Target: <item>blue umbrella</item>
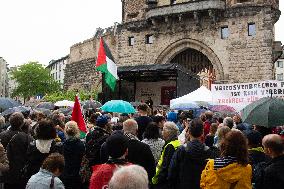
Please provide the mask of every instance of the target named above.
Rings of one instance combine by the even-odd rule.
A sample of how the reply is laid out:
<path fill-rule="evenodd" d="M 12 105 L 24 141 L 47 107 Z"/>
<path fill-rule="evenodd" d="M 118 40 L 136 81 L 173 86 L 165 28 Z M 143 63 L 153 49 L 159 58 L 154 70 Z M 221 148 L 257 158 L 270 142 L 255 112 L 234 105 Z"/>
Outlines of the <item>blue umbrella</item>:
<path fill-rule="evenodd" d="M 30 114 L 29 113 L 31 109 L 31 108 L 23 106 L 17 106 L 19 107 L 15 107 L 7 109 L 3 112 L 2 113 L 3 117 L 4 116 L 10 115 L 16 112 L 26 113 Z"/>
<path fill-rule="evenodd" d="M 52 102 L 43 102 L 39 104 L 35 107 L 38 108 L 40 108 L 52 110 L 56 107 L 55 106 Z"/>
<path fill-rule="evenodd" d="M 0 97 L 0 112 L 1 112 L 9 108 L 15 107 L 17 106 L 21 106 L 21 104 L 10 98 L 6 98 Z"/>
<path fill-rule="evenodd" d="M 121 100 L 112 100 L 107 102 L 100 108 L 104 111 L 107 112 L 127 113 L 135 113 L 135 110 L 133 106 L 128 102 Z"/>

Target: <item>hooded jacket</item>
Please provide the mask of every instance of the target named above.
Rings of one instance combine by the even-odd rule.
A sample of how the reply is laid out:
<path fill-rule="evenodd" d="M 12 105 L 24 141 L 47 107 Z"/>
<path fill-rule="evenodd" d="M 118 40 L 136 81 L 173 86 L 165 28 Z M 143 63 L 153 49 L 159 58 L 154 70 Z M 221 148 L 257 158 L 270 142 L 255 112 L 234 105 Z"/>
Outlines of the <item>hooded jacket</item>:
<path fill-rule="evenodd" d="M 252 187 L 251 181 L 252 175 L 252 169 L 250 165 L 244 166 L 240 164 L 236 163 L 231 163 L 224 167 L 215 169 L 214 166 L 214 160 L 212 159 L 213 160 L 209 160 L 205 168 L 202 173 L 201 177 L 200 186 L 203 189 L 251 189 Z"/>
<path fill-rule="evenodd" d="M 168 172 L 168 180 L 170 188 L 174 188 L 181 189 L 191 188 L 198 189 L 200 184 L 200 179 L 201 173 L 205 166 L 208 158 L 211 158 L 211 153 L 210 149 L 198 140 L 193 140 L 184 145 L 176 151 L 172 158 Z"/>
<path fill-rule="evenodd" d="M 107 163 L 98 165 L 96 165 L 92 167 L 93 171 L 90 181 L 89 189 L 98 189 L 107 188 L 107 186 L 115 170 L 120 167 L 125 166 L 131 165 L 132 164 L 123 159 L 109 159 Z"/>

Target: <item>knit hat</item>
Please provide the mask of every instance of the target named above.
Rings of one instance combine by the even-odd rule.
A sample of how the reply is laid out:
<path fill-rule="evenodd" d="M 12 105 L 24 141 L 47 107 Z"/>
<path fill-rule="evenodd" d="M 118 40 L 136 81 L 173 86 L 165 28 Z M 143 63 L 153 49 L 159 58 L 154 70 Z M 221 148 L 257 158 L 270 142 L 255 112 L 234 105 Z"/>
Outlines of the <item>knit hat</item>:
<path fill-rule="evenodd" d="M 106 147 L 109 154 L 112 158 L 120 158 L 126 151 L 128 147 L 128 138 L 122 134 L 118 133 L 115 133 L 108 137 L 106 141 Z"/>
<path fill-rule="evenodd" d="M 108 117 L 105 115 L 101 115 L 103 116 L 99 116 L 96 120 L 96 125 L 100 127 L 104 127 L 108 122 Z"/>

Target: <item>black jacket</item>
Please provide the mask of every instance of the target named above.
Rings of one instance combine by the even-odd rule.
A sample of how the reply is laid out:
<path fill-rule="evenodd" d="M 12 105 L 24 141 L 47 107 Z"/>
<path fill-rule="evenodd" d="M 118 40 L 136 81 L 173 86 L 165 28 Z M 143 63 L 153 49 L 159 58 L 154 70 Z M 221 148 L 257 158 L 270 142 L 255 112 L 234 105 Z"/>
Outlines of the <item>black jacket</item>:
<path fill-rule="evenodd" d="M 128 149 L 128 155 L 126 158 L 128 162 L 139 165 L 143 167 L 144 167 L 148 174 L 149 181 L 151 181 L 152 178 L 155 174 L 155 160 L 149 146 L 148 145 L 137 140 L 131 140 L 133 139 L 129 140 Z M 102 146 L 101 151 L 101 157 L 102 163 L 103 163 L 107 162 L 109 157 L 106 147 L 106 143 L 105 142 Z"/>
<path fill-rule="evenodd" d="M 146 128 L 151 121 L 152 123 L 152 119 L 150 117 L 146 116 L 140 116 L 136 118 L 135 119 L 138 125 L 138 136 L 139 140 L 142 140 L 143 139 L 143 135 L 144 133 Z"/>
<path fill-rule="evenodd" d="M 170 164 L 168 171 L 168 182 L 170 188 L 182 189 L 186 189 L 191 188 L 196 189 L 200 188 L 200 182 L 201 174 L 206 165 L 208 158 L 212 158 L 212 154 L 210 149 L 198 140 L 194 140 L 189 142 L 181 147 L 175 152 Z"/>
<path fill-rule="evenodd" d="M 146 172 L 147 170 L 149 180 L 153 179 L 152 178 L 155 174 L 155 160 L 152 153 L 150 148 L 148 145 L 137 140 L 129 140 L 128 149 L 128 155 L 127 157 L 128 161 L 134 164 L 137 164 L 145 168 Z"/>
<path fill-rule="evenodd" d="M 15 184 L 20 183 L 23 181 L 21 175 L 21 170 L 25 165 L 27 161 L 27 157 L 28 158 L 26 154 L 29 143 L 33 140 L 31 136 L 23 132 L 19 132 L 19 133 L 14 135 L 11 139 L 7 146 L 7 155 L 9 162 L 9 170 L 7 173 L 6 182 L 11 184 Z"/>
<path fill-rule="evenodd" d="M 36 145 L 36 141 L 32 141 L 29 145 L 26 153 L 28 158 L 27 162 L 23 171 L 22 172 L 24 178 L 25 176 L 25 181 L 27 182 L 30 177 L 38 172 L 42 164 L 46 157 L 52 153 L 61 153 L 62 155 L 62 145 L 61 143 L 57 143 L 53 141 L 50 148 L 49 153 L 42 153 L 37 149 Z"/>
<path fill-rule="evenodd" d="M 7 146 L 12 137 L 16 134 L 22 131 L 20 130 L 14 130 L 13 128 L 9 128 L 11 129 L 4 131 L 0 133 L 0 139 L 2 144 L 5 149 L 7 149 Z"/>
<path fill-rule="evenodd" d="M 101 147 L 106 140 L 110 135 L 107 131 L 102 128 L 98 127 L 94 127 L 94 130 L 88 134 L 87 133 L 86 140 L 86 156 L 89 161 L 89 163 L 90 167 L 94 165 L 97 165 L 103 163 L 103 162 L 100 157 L 101 155 L 100 156 Z"/>
<path fill-rule="evenodd" d="M 64 178 L 68 178 L 79 177 L 79 172 L 81 164 L 82 158 L 85 152 L 85 146 L 83 142 L 79 139 L 67 139 L 63 144 L 63 153 L 65 161 L 64 173 L 63 171 L 62 176 Z"/>
<path fill-rule="evenodd" d="M 283 189 L 284 185 L 284 155 L 278 157 L 273 159 L 269 162 L 264 170 L 263 180 L 262 187 L 264 189 Z"/>
<path fill-rule="evenodd" d="M 65 161 L 65 165 L 64 170 L 61 176 L 62 181 L 65 187 L 68 188 L 79 188 L 81 183 L 79 173 L 83 156 L 85 152 L 85 146 L 83 142 L 78 139 L 72 138 L 74 139 L 68 139 L 64 142 L 63 147 L 63 153 Z"/>
<path fill-rule="evenodd" d="M 250 149 L 249 152 L 249 162 L 252 167 L 252 183 L 257 183 L 261 182 L 260 179 L 262 179 L 261 177 L 263 170 L 260 170 L 266 167 L 266 163 L 270 161 L 271 159 L 267 156 L 266 156 L 264 152 L 253 150 Z"/>

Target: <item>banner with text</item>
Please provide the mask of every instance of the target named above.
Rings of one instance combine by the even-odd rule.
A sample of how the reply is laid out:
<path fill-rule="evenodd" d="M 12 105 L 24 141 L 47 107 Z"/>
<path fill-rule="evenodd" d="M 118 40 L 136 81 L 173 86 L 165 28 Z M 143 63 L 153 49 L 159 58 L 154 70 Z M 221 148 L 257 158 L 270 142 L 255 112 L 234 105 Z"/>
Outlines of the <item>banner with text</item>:
<path fill-rule="evenodd" d="M 284 82 L 278 81 L 269 80 L 267 81 L 255 82 L 251 83 L 247 83 L 225 84 L 213 84 L 211 89 L 213 98 L 213 104 L 220 105 L 227 105 L 232 107 L 239 111 L 249 104 L 261 98 L 266 97 L 270 97 L 272 94 L 272 97 L 279 97 L 284 98 Z"/>

